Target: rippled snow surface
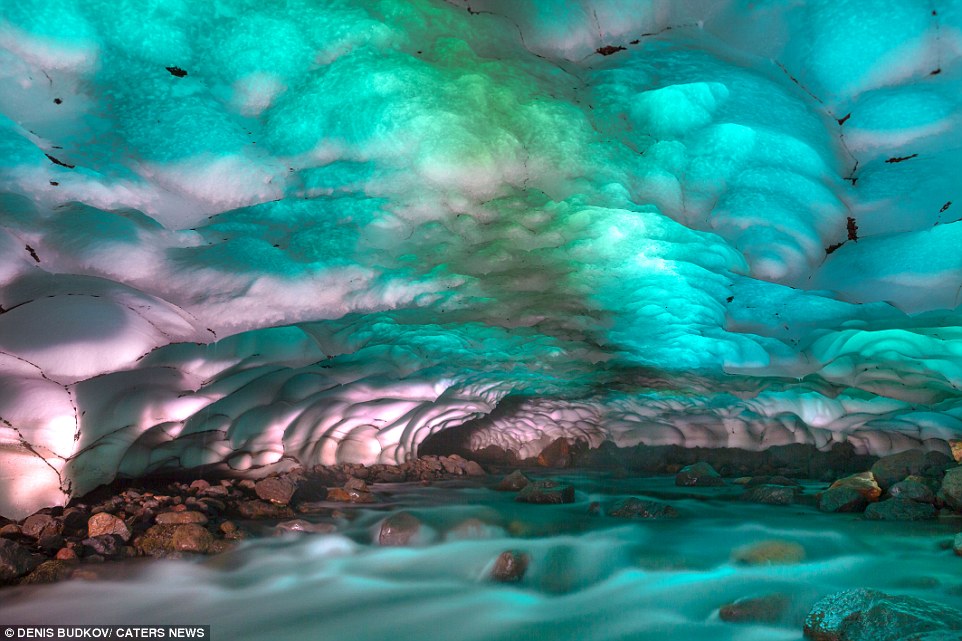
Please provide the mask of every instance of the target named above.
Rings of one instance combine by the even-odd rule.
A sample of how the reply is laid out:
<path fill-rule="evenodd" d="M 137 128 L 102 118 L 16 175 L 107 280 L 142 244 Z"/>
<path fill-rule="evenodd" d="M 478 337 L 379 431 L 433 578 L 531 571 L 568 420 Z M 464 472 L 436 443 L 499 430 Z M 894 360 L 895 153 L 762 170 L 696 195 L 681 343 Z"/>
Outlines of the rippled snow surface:
<path fill-rule="evenodd" d="M 737 502 L 738 488 L 695 490 L 673 487 L 670 479 L 618 479 L 578 476 L 576 503 L 559 507 L 515 504 L 512 494 L 454 482 L 428 487 L 413 485 L 380 488 L 396 510 L 400 504 L 430 527 L 429 540 L 414 548 L 384 548 L 370 543 L 387 505 L 358 510 L 353 520 L 340 522 L 339 534 L 257 539 L 226 556 L 204 560 L 104 566 L 106 579 L 6 591 L 0 604 L 0 619 L 7 623 L 81 624 L 210 623 L 214 640 L 347 639 L 573 640 L 656 639 L 765 641 L 800 640 L 803 616 L 818 597 L 842 588 L 869 586 L 962 607 L 961 560 L 939 546 L 961 527 L 957 520 L 910 524 L 866 522 L 858 515 L 826 515 L 809 506 L 776 507 Z M 589 515 L 589 503 L 599 500 L 603 509 L 624 495 L 667 499 L 682 513 L 677 520 L 638 522 Z M 740 598 L 776 593 L 789 595 L 792 606 L 776 624 L 737 624 L 720 621 L 717 608 Z M 805 547 L 806 560 L 796 565 L 744 566 L 731 562 L 733 548 L 771 539 L 794 541 Z M 497 555 L 509 549 L 527 552 L 532 562 L 521 584 L 501 584 L 485 579 Z M 487 524 L 461 527 L 470 518 Z M 818 488 L 808 484 L 806 495 Z"/>

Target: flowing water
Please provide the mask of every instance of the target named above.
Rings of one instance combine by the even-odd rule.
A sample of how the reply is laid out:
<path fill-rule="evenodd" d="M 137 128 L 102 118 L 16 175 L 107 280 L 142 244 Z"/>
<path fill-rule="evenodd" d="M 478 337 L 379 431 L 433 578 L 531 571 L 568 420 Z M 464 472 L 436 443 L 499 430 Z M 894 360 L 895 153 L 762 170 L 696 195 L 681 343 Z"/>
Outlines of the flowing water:
<path fill-rule="evenodd" d="M 100 578 L 0 591 L 0 622 L 11 624 L 160 624 L 211 625 L 213 640 L 364 639 L 555 640 L 671 639 L 678 640 L 796 641 L 802 639 L 802 621 L 815 599 L 848 587 L 874 587 L 891 593 L 908 594 L 962 608 L 962 560 L 945 545 L 962 526 L 959 518 L 912 524 L 869 522 L 856 515 L 825 515 L 809 505 L 769 506 L 739 502 L 737 488 L 697 489 L 673 487 L 671 479 L 616 479 L 600 475 L 572 475 L 566 478 L 578 488 L 575 504 L 547 506 L 514 503 L 512 495 L 467 482 L 375 487 L 387 503 L 360 509 L 338 523 L 339 533 L 256 538 L 217 558 L 102 565 Z M 719 619 L 718 608 L 737 599 L 778 593 L 787 596 L 791 604 L 774 623 L 729 623 Z M 772 539 L 799 543 L 806 552 L 801 563 L 746 566 L 733 560 L 733 549 Z M 677 520 L 631 521 L 604 516 L 605 507 L 626 495 L 667 500 L 681 513 Z M 379 524 L 388 511 L 401 509 L 417 516 L 425 526 L 415 547 L 393 548 L 374 545 Z M 496 557 L 505 550 L 518 550 L 530 555 L 529 569 L 520 583 L 501 584 L 488 579 Z M 601 502 L 602 515 L 590 515 L 593 501 Z M 823 486 L 806 485 L 807 496 Z"/>

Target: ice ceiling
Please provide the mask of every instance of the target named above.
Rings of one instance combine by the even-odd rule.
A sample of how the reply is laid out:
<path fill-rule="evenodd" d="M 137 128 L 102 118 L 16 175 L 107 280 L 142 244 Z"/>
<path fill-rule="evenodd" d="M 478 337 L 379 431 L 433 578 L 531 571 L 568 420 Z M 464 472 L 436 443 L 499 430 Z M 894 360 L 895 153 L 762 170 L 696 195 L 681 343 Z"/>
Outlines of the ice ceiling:
<path fill-rule="evenodd" d="M 356 0 L 0 0 L 0 514 L 21 515 L 123 475 L 201 464 L 253 473 L 301 463 L 403 461 L 432 433 L 468 423 L 473 448 L 495 445 L 530 457 L 558 436 L 586 441 L 763 448 L 775 444 L 853 442 L 859 450 L 880 453 L 919 444 L 939 449 L 962 430 L 962 221 L 962 1 L 680 0 Z"/>

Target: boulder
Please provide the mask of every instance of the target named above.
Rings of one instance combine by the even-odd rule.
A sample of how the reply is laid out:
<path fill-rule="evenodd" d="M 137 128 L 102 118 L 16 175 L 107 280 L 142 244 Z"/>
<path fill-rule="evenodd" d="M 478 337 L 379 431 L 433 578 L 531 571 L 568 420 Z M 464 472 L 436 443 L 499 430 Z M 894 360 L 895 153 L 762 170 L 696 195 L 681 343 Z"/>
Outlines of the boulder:
<path fill-rule="evenodd" d="M 573 486 L 549 480 L 531 482 L 518 492 L 515 501 L 536 504 L 554 504 L 573 503 L 575 498 L 575 494 Z"/>
<path fill-rule="evenodd" d="M 537 458 L 538 464 L 544 467 L 555 468 L 565 468 L 570 466 L 572 461 L 569 441 L 564 438 L 558 438 L 542 450 Z"/>
<path fill-rule="evenodd" d="M 936 515 L 935 508 L 931 504 L 919 502 L 904 498 L 893 498 L 887 500 L 871 504 L 865 509 L 864 518 L 871 520 L 902 521 L 917 521 L 934 519 Z"/>
<path fill-rule="evenodd" d="M 186 524 L 162 525 L 155 525 L 148 529 L 138 542 L 138 546 L 146 554 L 152 556 L 165 556 L 173 552 L 206 553 L 213 540 L 213 536 L 201 525 L 194 523 Z"/>
<path fill-rule="evenodd" d="M 87 529 L 88 537 L 96 537 L 104 535 L 115 535 L 125 542 L 129 540 L 131 536 L 131 532 L 125 522 L 120 518 L 116 516 L 105 512 L 101 512 L 90 517 L 87 522 Z"/>
<path fill-rule="evenodd" d="M 756 485 L 754 486 L 749 486 L 745 493 L 741 495 L 740 499 L 744 501 L 773 505 L 792 505 L 795 501 L 795 496 L 801 491 L 798 487 L 783 485 Z"/>
<path fill-rule="evenodd" d="M 415 543 L 420 537 L 422 525 L 419 519 L 406 512 L 399 512 L 389 516 L 382 521 L 378 536 L 378 544 L 386 546 L 403 546 Z"/>
<path fill-rule="evenodd" d="M 49 560 L 42 563 L 34 570 L 21 580 L 21 584 L 29 585 L 32 584 L 49 584 L 70 578 L 77 566 L 76 562 L 69 562 L 61 560 Z"/>
<path fill-rule="evenodd" d="M 735 623 L 775 623 L 782 619 L 791 603 L 790 597 L 782 594 L 772 594 L 758 597 L 740 599 L 719 609 L 719 618 L 724 621 Z"/>
<path fill-rule="evenodd" d="M 905 641 L 909 639 L 920 639 L 930 632 L 962 630 L 962 612 L 944 605 L 909 596 L 892 596 L 878 591 L 865 589 L 851 589 L 828 596 L 818 601 L 807 616 L 804 625 L 804 637 L 818 641 Z"/>
<path fill-rule="evenodd" d="M 639 499 L 634 497 L 630 497 L 614 504 L 608 512 L 609 516 L 620 518 L 637 519 L 655 519 L 676 518 L 679 514 L 671 505 L 656 501 Z"/>
<path fill-rule="evenodd" d="M 894 498 L 903 498 L 925 503 L 935 503 L 935 494 L 931 488 L 925 483 L 921 476 L 910 476 L 893 485 L 889 489 L 889 494 Z"/>
<path fill-rule="evenodd" d="M 530 480 L 519 470 L 515 470 L 503 478 L 495 488 L 498 491 L 519 491 L 529 484 Z"/>
<path fill-rule="evenodd" d="M 496 581 L 504 583 L 520 582 L 525 574 L 530 560 L 527 554 L 513 550 L 502 552 L 496 560 L 491 573 L 491 578 Z"/>
<path fill-rule="evenodd" d="M 830 489 L 847 488 L 855 491 L 862 495 L 867 502 L 877 501 L 883 491 L 877 482 L 872 472 L 861 472 L 840 479 L 831 484 Z"/>
<path fill-rule="evenodd" d="M 686 466 L 679 471 L 675 478 L 675 485 L 680 486 L 695 487 L 723 486 L 725 482 L 715 469 L 709 464 L 705 462 L 700 462 Z"/>
<path fill-rule="evenodd" d="M 914 449 L 882 457 L 871 467 L 871 472 L 883 492 L 896 483 L 911 475 L 919 475 L 927 466 L 926 454 L 920 450 Z"/>
<path fill-rule="evenodd" d="M 869 503 L 862 494 L 855 490 L 848 487 L 840 487 L 838 488 L 831 488 L 823 492 L 818 495 L 818 509 L 824 512 L 829 512 L 850 513 L 863 511 Z"/>
<path fill-rule="evenodd" d="M 804 548 L 799 544 L 791 541 L 779 540 L 769 540 L 743 546 L 734 550 L 732 554 L 732 560 L 738 564 L 747 565 L 788 565 L 802 562 L 806 556 Z"/>
<path fill-rule="evenodd" d="M 957 511 L 962 511 L 962 465 L 948 469 L 943 477 L 941 487 L 938 495 L 941 500 L 951 508 Z"/>

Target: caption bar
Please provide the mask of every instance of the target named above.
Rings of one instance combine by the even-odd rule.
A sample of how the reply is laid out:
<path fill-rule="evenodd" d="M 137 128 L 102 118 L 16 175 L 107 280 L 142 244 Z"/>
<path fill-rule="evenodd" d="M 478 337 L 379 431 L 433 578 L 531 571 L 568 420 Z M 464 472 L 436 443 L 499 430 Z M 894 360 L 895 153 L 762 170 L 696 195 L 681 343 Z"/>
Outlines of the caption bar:
<path fill-rule="evenodd" d="M 18 626 L 0 625 L 0 640 L 9 639 L 94 639 L 103 640 L 126 639 L 210 639 L 210 626 L 181 626 L 165 625 L 131 626 L 110 625 L 52 626 Z"/>

